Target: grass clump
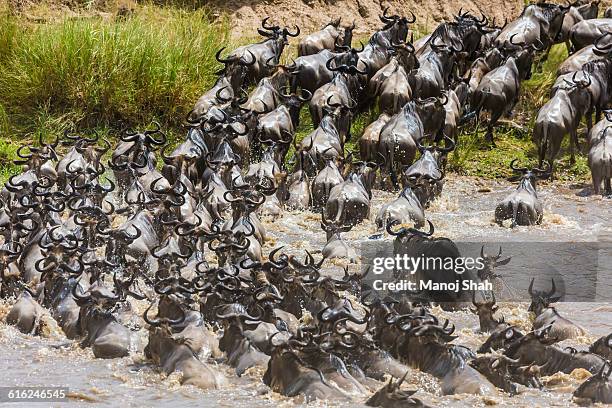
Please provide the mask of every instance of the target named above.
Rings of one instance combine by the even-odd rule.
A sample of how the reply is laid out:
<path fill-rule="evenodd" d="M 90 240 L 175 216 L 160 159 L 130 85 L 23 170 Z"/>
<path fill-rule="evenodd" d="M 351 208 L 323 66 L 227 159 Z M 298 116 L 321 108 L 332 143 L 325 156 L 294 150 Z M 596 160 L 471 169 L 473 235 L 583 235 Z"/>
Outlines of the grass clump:
<path fill-rule="evenodd" d="M 215 71 L 220 67 L 214 56 L 217 49 L 228 42 L 228 23 L 210 23 L 204 10 L 188 12 L 177 9 L 144 6 L 127 19 L 77 18 L 40 24 L 30 24 L 18 17 L 6 13 L 0 17 L 0 101 L 8 127 L 20 130 L 33 131 L 39 128 L 41 120 L 46 118 L 61 119 L 60 128 L 70 126 L 84 128 L 141 125 L 157 119 L 165 126 L 177 127 L 200 95 L 212 86 L 216 78 Z"/>

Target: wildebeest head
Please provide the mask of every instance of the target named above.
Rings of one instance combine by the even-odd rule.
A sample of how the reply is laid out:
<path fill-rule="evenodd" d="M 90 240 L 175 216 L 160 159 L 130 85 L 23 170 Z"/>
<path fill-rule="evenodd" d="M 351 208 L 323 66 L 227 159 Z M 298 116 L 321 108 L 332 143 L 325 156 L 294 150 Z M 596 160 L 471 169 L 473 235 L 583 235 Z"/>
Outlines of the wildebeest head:
<path fill-rule="evenodd" d="M 479 356 L 470 362 L 469 364 L 483 375 L 496 386 L 513 395 L 517 392 L 516 384 L 513 383 L 511 379 L 511 367 L 519 364 L 519 360 L 515 360 L 503 355 L 487 355 L 483 356 Z"/>
<path fill-rule="evenodd" d="M 490 298 L 484 298 L 484 302 L 476 301 L 476 295 L 475 290 L 472 295 L 472 302 L 475 308 L 470 309 L 479 316 L 481 331 L 490 331 L 495 329 L 499 325 L 504 323 L 503 317 L 499 322 L 494 318 L 494 314 L 499 308 L 495 305 L 496 301 L 494 292 L 490 292 Z"/>
<path fill-rule="evenodd" d="M 388 15 L 387 12 L 390 7 L 386 7 L 383 11 L 383 14 L 379 16 L 379 19 L 385 24 L 382 31 L 388 31 L 390 35 L 389 41 L 397 43 L 405 42 L 407 37 L 408 31 L 408 25 L 413 23 L 416 21 L 416 17 L 414 13 L 410 12 L 412 18 L 409 19 L 403 16 L 395 15 Z"/>
<path fill-rule="evenodd" d="M 529 189 L 535 191 L 537 179 L 546 179 L 550 177 L 552 173 L 552 168 L 548 162 L 546 162 L 548 168 L 544 169 L 536 168 L 531 169 L 531 170 L 525 167 L 515 167 L 515 163 L 519 160 L 517 159 L 513 159 L 510 164 L 510 168 L 518 175 L 512 178 L 520 181 L 520 187 Z"/>
<path fill-rule="evenodd" d="M 589 351 L 593 353 L 597 354 L 609 360 L 612 359 L 612 334 L 601 337 L 590 346 Z"/>
<path fill-rule="evenodd" d="M 500 277 L 492 272 L 496 267 L 505 265 L 509 263 L 511 259 L 511 257 L 501 260 L 502 252 L 501 245 L 497 255 L 490 255 L 484 253 L 484 244 L 481 248 L 480 257 L 482 258 L 482 262 L 484 266 L 478 270 L 478 276 L 481 280 L 485 280 Z"/>
<path fill-rule="evenodd" d="M 299 126 L 299 116 L 302 105 L 310 100 L 312 96 L 311 92 L 305 89 L 300 89 L 300 96 L 296 93 L 289 93 L 287 87 L 283 87 L 279 92 L 283 102 L 289 109 L 289 111 L 294 128 L 298 128 L 296 127 Z"/>
<path fill-rule="evenodd" d="M 460 40 L 467 55 L 473 57 L 480 47 L 482 35 L 488 32 L 488 18 L 482 14 L 480 19 L 468 12 L 462 13 L 460 9 L 459 15 L 455 17 L 455 22 L 448 24 L 451 26 L 455 36 Z"/>
<path fill-rule="evenodd" d="M 350 44 L 345 46 L 336 44 L 336 48 L 343 52 L 336 56 L 332 59 L 336 67 L 342 67 L 346 65 L 347 67 L 356 67 L 359 60 L 359 55 L 364 49 L 364 44 L 360 41 L 360 49 L 357 49 L 350 46 Z M 328 61 L 325 65 L 332 71 L 338 70 L 338 68 L 330 68 L 332 64 Z M 349 68 L 349 73 L 356 73 Z"/>
<path fill-rule="evenodd" d="M 268 25 L 267 22 L 271 17 L 267 17 L 262 20 L 261 26 L 263 26 L 256 31 L 260 34 L 267 39 L 263 42 L 273 41 L 275 49 L 274 53 L 276 54 L 277 60 L 276 62 L 278 62 L 285 46 L 289 44 L 288 41 L 288 37 L 295 37 L 299 36 L 300 32 L 299 26 L 295 25 L 295 30 L 292 34 L 288 27 L 283 27 L 281 30 L 281 27 L 277 25 Z"/>
<path fill-rule="evenodd" d="M 389 382 L 376 392 L 366 401 L 365 405 L 373 407 L 393 408 L 408 407 L 421 407 L 425 408 L 429 406 L 425 404 L 418 399 L 413 397 L 413 395 L 417 390 L 401 390 L 400 388 L 408 373 L 408 370 L 397 382 L 393 382 L 393 378 L 390 378 Z"/>
<path fill-rule="evenodd" d="M 497 352 L 495 352 L 490 355 L 480 356 L 470 362 L 470 365 L 481 373 L 496 386 L 513 395 L 517 393 L 517 383 L 540 389 L 542 386 L 539 380 L 539 367 L 535 365 L 525 366 L 521 366 L 519 360 L 511 358 Z"/>
<path fill-rule="evenodd" d="M 323 109 L 327 115 L 332 117 L 335 127 L 340 135 L 349 135 L 353 114 L 352 110 L 357 105 L 351 99 L 350 105 L 346 105 L 341 102 L 332 102 L 333 96 L 330 96 L 327 100 L 326 104 Z"/>
<path fill-rule="evenodd" d="M 491 333 L 487 339 L 477 351 L 479 353 L 484 353 L 489 352 L 492 350 L 498 350 L 504 348 L 509 344 L 519 339 L 524 336 L 516 327 L 502 324 L 497 326 Z"/>
<path fill-rule="evenodd" d="M 348 46 L 352 43 L 353 35 L 353 31 L 355 27 L 355 21 L 353 21 L 351 25 L 344 28 L 343 43 L 344 46 Z"/>
<path fill-rule="evenodd" d="M 254 54 L 249 49 L 247 52 L 251 58 L 247 60 L 245 56 L 235 56 L 227 58 L 221 58 L 221 54 L 225 48 L 224 46 L 223 48 L 219 49 L 215 55 L 216 60 L 224 65 L 224 68 L 216 72 L 217 75 L 222 75 L 229 79 L 229 81 L 234 92 L 238 92 L 241 88 L 248 72 L 249 67 L 255 64 L 257 60 Z"/>
<path fill-rule="evenodd" d="M 554 296 L 556 292 L 556 287 L 554 279 L 551 279 L 552 285 L 550 291 L 541 291 L 533 289 L 534 278 L 532 278 L 528 290 L 528 292 L 531 297 L 531 303 L 528 310 L 535 313 L 536 316 L 539 316 L 543 311 L 545 309 L 550 306 L 550 304 L 554 303 L 560 300 L 562 296 Z"/>
<path fill-rule="evenodd" d="M 296 24 L 295 28 L 295 32 L 292 33 L 287 27 L 282 28 L 277 25 L 268 25 L 267 23 L 270 17 L 265 17 L 261 23 L 262 28 L 257 30 L 259 34 L 265 37 L 276 37 L 281 36 L 285 38 L 289 36 L 290 37 L 297 37 L 300 33 L 300 29 Z"/>
<path fill-rule="evenodd" d="M 574 392 L 574 397 L 590 399 L 592 402 L 612 403 L 612 388 L 610 384 L 610 377 L 612 374 L 612 366 L 608 360 L 606 362 L 598 373 L 589 378 L 578 387 Z"/>
<path fill-rule="evenodd" d="M 517 68 L 518 68 L 520 78 L 526 80 L 530 79 L 532 74 L 531 70 L 534 57 L 536 53 L 545 50 L 544 44 L 540 40 L 536 40 L 533 44 L 527 45 L 525 42 L 517 43 L 512 40 L 518 34 L 513 34 L 507 43 L 503 46 L 507 56 L 513 56 L 515 59 Z"/>
<path fill-rule="evenodd" d="M 402 66 L 407 72 L 413 69 L 418 69 L 420 65 L 418 60 L 415 55 L 415 49 L 413 45 L 409 42 L 403 42 L 399 43 L 391 43 L 390 51 L 392 55 L 396 55 L 396 57 Z"/>
<path fill-rule="evenodd" d="M 10 263 L 15 261 L 23 251 L 23 245 L 17 242 L 7 242 L 0 247 L 0 295 L 7 297 L 16 295 L 21 283 L 19 275 L 13 273 L 8 267 Z"/>

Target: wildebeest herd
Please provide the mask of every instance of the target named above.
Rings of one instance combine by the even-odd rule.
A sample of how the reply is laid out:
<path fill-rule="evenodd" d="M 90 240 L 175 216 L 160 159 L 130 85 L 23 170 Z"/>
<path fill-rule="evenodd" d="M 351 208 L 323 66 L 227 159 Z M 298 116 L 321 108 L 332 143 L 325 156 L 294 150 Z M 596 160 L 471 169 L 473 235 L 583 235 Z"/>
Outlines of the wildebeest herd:
<path fill-rule="evenodd" d="M 280 60 L 289 38 L 300 36 L 300 29 L 277 26 L 264 19 L 258 32 L 265 39 L 216 58 L 223 65 L 215 85 L 197 101 L 187 120 L 189 130 L 185 141 L 171 149 L 160 126 L 140 132 L 126 128 L 114 150 L 106 139 L 67 132 L 62 139 L 21 146 L 17 153 L 24 172 L 9 179 L 1 193 L 0 227 L 5 241 L 0 248 L 1 299 L 15 299 L 6 321 L 25 333 L 38 334 L 42 314 L 48 310 L 69 339 L 78 339 L 100 359 L 128 356 L 132 331 L 126 320 L 135 313 L 130 299 L 150 302 L 142 317 L 149 330 L 145 356 L 167 374 L 180 370 L 183 383 L 209 389 L 226 387 L 227 379 L 214 365 L 227 363 L 239 377 L 252 366 L 264 368 L 263 382 L 278 394 L 316 399 L 341 399 L 383 407 L 428 406 L 400 386 L 411 367 L 439 378 L 443 393 L 491 394 L 500 389 L 512 395 L 543 386 L 539 377 L 581 368 L 594 374 L 574 391 L 574 396 L 612 404 L 612 334 L 596 341 L 587 352 L 560 348 L 554 343 L 584 335 L 584 330 L 559 314 L 553 305 L 559 298 L 554 282 L 542 290 L 529 285 L 530 309 L 536 316 L 532 330 L 527 333 L 497 317 L 494 292 L 471 292 L 433 300 L 447 309 L 465 309 L 471 300 L 483 331 L 491 334 L 477 351 L 453 343 L 455 326 L 432 312 L 432 302 L 419 298 L 359 297 L 363 275 L 346 270 L 340 278 L 323 265 L 332 258 L 354 263 L 360 256 L 341 236 L 369 216 L 373 189 L 402 189 L 397 199 L 383 205 L 374 221 L 379 229 L 392 235 L 395 253 L 460 256 L 452 240 L 434 236 L 434 226 L 424 212 L 442 190 L 447 156 L 461 140 L 456 129 L 489 111 L 486 138 L 494 145 L 494 128 L 501 116 L 510 114 L 518 99 L 521 81 L 528 78 L 555 43 L 566 42 L 572 54 L 562 65 L 550 99 L 538 114 L 533 136 L 539 147 L 540 166 L 530 169 L 511 162 L 520 186 L 495 208 L 496 221 L 511 220 L 512 225 L 534 225 L 542 220 L 542 205 L 536 193 L 536 180 L 550 177 L 562 139 L 569 133 L 571 146 L 578 144 L 577 126 L 585 116 L 589 127 L 590 161 L 595 193 L 611 194 L 612 144 L 610 101 L 612 68 L 612 18 L 598 18 L 598 2 L 565 6 L 543 3 L 527 5 L 517 19 L 501 26 L 461 10 L 453 21 L 440 24 L 431 34 L 413 42 L 410 27 L 416 19 L 382 12 L 383 27 L 357 48 L 352 48 L 353 25 L 342 27 L 340 18 L 298 41 L 298 58 Z M 309 250 L 303 259 L 278 247 L 263 255 L 266 231 L 261 217 L 279 221 L 287 208 L 320 212 L 327 242 L 318 261 Z M 377 105 L 381 113 L 358 140 L 360 158 L 346 152 L 353 116 Z M 484 254 L 485 268 L 475 271 L 473 279 L 490 280 L 493 268 L 510 262 L 500 256 Z M 299 142 L 294 136 L 306 103 L 315 129 Z"/>

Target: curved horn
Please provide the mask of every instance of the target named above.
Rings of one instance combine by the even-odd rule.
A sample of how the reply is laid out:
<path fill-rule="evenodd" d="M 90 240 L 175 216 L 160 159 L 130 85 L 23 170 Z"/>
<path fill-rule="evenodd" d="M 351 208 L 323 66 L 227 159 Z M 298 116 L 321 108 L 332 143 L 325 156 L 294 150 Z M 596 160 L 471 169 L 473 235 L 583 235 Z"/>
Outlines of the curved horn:
<path fill-rule="evenodd" d="M 217 51 L 215 55 L 216 60 L 221 63 L 224 64 L 229 64 L 235 62 L 237 59 L 237 57 L 227 58 L 229 59 L 223 59 L 221 58 L 221 54 L 226 48 L 227 47 L 223 47 Z"/>
<path fill-rule="evenodd" d="M 514 171 L 519 172 L 523 172 L 529 170 L 525 167 L 519 168 L 514 166 L 514 163 L 518 161 L 518 159 L 516 158 L 512 160 L 510 164 L 510 168 Z"/>

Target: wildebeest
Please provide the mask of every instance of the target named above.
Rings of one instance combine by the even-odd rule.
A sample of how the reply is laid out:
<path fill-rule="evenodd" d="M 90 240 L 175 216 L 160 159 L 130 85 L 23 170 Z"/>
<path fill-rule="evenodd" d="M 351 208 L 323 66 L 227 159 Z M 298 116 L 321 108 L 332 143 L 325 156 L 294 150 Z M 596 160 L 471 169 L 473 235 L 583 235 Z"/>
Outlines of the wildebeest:
<path fill-rule="evenodd" d="M 442 147 L 438 145 L 424 146 L 417 142 L 418 149 L 421 153 L 421 157 L 410 166 L 402 170 L 402 181 L 405 186 L 411 186 L 423 207 L 427 208 L 433 199 L 440 195 L 442 191 L 445 164 L 447 154 L 454 149 L 455 145 L 454 141 L 446 136 L 447 147 Z"/>
<path fill-rule="evenodd" d="M 391 117 L 381 130 L 378 145 L 378 151 L 384 159 L 384 172 L 390 179 L 394 186 L 398 185 L 397 175 L 402 166 L 410 165 L 414 160 L 417 149 L 417 144 L 424 136 L 424 130 L 423 123 L 418 113 L 415 101 L 410 101 L 396 114 Z"/>
<path fill-rule="evenodd" d="M 563 24 L 564 17 L 571 7 L 570 5 L 566 6 L 541 2 L 543 3 L 530 4 L 525 7 L 519 17 L 506 25 L 495 41 L 495 45 L 499 48 L 507 46 L 509 41 L 512 37 L 516 36 L 519 42 L 529 46 L 538 42 L 542 43 L 545 49 L 550 50 Z"/>
<path fill-rule="evenodd" d="M 584 20 L 574 25 L 570 30 L 569 35 L 572 45 L 572 50 L 576 51 L 594 43 L 599 38 L 612 31 L 612 18 L 603 18 L 601 19 L 594 19 Z"/>
<path fill-rule="evenodd" d="M 34 298 L 31 291 L 25 289 L 24 291 L 10 310 L 6 318 L 7 324 L 16 326 L 21 332 L 29 334 L 35 334 L 39 330 L 40 330 L 42 318 L 46 312 Z"/>
<path fill-rule="evenodd" d="M 418 67 L 418 61 L 414 57 L 414 47 L 408 43 L 406 44 L 393 44 L 393 55 L 390 60 L 389 63 L 376 72 L 369 81 L 368 86 L 368 97 L 374 99 L 379 97 L 379 103 L 380 111 L 391 115 L 397 113 L 402 106 L 411 99 L 412 95 L 408 73 L 414 68 Z"/>
<path fill-rule="evenodd" d="M 332 80 L 319 88 L 313 93 L 309 104 L 309 108 L 314 127 L 318 126 L 324 114 L 324 108 L 332 101 L 339 103 L 345 106 L 355 106 L 361 87 L 355 74 L 364 74 L 365 72 L 359 70 L 353 65 L 346 65 L 332 66 L 333 58 L 326 63 L 327 68 L 334 73 Z"/>
<path fill-rule="evenodd" d="M 555 39 L 556 42 L 560 43 L 565 42 L 569 53 L 572 50 L 569 42 L 569 35 L 570 31 L 574 25 L 584 20 L 593 19 L 597 18 L 600 1 L 592 1 L 591 3 L 581 4 L 578 2 L 572 4 L 569 10 L 564 17 L 562 26 Z"/>
<path fill-rule="evenodd" d="M 610 360 L 612 357 L 612 334 L 601 337 L 597 340 L 589 347 L 589 351 L 593 353 L 597 354 L 603 357 L 607 360 Z"/>
<path fill-rule="evenodd" d="M 396 339 L 394 348 L 401 361 L 411 366 L 433 375 L 441 380 L 442 391 L 444 395 L 463 393 L 483 395 L 496 394 L 496 388 L 483 375 L 467 364 L 467 360 L 474 357 L 472 351 L 447 343 L 455 338 L 452 334 L 455 326 L 449 326 L 447 320 L 444 326 L 426 323 L 413 327 L 409 324 L 402 328 L 403 333 Z"/>
<path fill-rule="evenodd" d="M 361 160 L 366 161 L 375 161 L 380 160 L 380 156 L 378 153 L 378 146 L 381 132 L 386 123 L 390 120 L 391 116 L 383 113 L 376 120 L 371 123 L 364 129 L 363 133 L 359 139 L 359 151 Z"/>
<path fill-rule="evenodd" d="M 513 167 L 518 159 L 514 159 L 510 164 L 511 169 L 516 173 L 519 173 L 518 177 L 520 182 L 516 189 L 507 196 L 502 202 L 498 204 L 495 210 L 495 220 L 500 226 L 504 220 L 510 219 L 512 222 L 511 226 L 540 224 L 543 217 L 543 207 L 541 202 L 538 197 L 536 190 L 536 180 L 550 178 L 551 170 L 550 166 L 546 169 L 533 168 L 533 169 Z"/>
<path fill-rule="evenodd" d="M 369 216 L 370 210 L 371 189 L 373 172 L 366 172 L 368 165 L 367 163 L 358 163 L 358 168 L 352 170 L 343 182 L 333 187 L 330 191 L 329 197 L 325 206 L 325 217 L 337 225 L 354 225 Z"/>
<path fill-rule="evenodd" d="M 465 299 L 466 291 L 464 287 L 464 282 L 472 280 L 470 271 L 455 269 L 448 260 L 456 259 L 461 257 L 458 247 L 452 240 L 444 237 L 433 238 L 434 228 L 433 224 L 428 220 L 429 228 L 428 232 L 411 227 L 402 227 L 395 232 L 392 228 L 400 223 L 396 220 L 386 225 L 387 232 L 395 238 L 393 245 L 394 256 L 402 256 L 406 255 L 414 259 L 421 258 L 429 260 L 429 264 L 418 265 L 412 270 L 401 269 L 394 272 L 398 278 L 414 281 L 420 291 L 419 298 L 439 303 L 443 308 L 453 309 L 459 307 Z M 458 287 L 448 286 L 455 283 Z M 421 286 L 425 284 L 430 287 Z"/>
<path fill-rule="evenodd" d="M 321 228 L 327 233 L 327 241 L 321 252 L 325 260 L 326 259 L 344 259 L 352 263 L 357 262 L 358 257 L 356 251 L 343 240 L 340 234 L 344 232 L 348 232 L 353 227 L 350 225 L 337 225 L 326 220 L 323 213 Z"/>
<path fill-rule="evenodd" d="M 378 390 L 366 401 L 365 405 L 372 407 L 391 408 L 398 408 L 402 407 L 409 408 L 427 408 L 429 406 L 413 396 L 416 391 L 407 391 L 400 388 L 408 372 L 396 382 L 393 382 L 393 378 L 390 379 L 388 383 Z"/>
<path fill-rule="evenodd" d="M 545 157 L 554 169 L 555 159 L 560 149 L 564 135 L 570 133 L 570 163 L 575 163 L 574 148 L 578 143 L 577 129 L 582 117 L 586 116 L 590 117 L 587 112 L 592 104 L 590 92 L 583 92 L 583 89 L 588 88 L 592 82 L 588 74 L 585 80 L 579 82 L 576 78 L 577 73 L 573 73 L 571 82 L 567 82 L 570 86 L 566 88 L 557 90 L 551 99 L 539 110 L 534 127 L 533 138 L 539 147 L 539 162 L 541 166 Z"/>
<path fill-rule="evenodd" d="M 472 295 L 472 302 L 475 307 L 471 310 L 479 316 L 480 330 L 482 332 L 491 332 L 501 325 L 506 325 L 503 317 L 498 321 L 494 316 L 494 314 L 498 308 L 495 304 L 496 302 L 494 292 L 483 292 L 483 297 L 485 293 L 489 295 L 489 298 L 485 297 L 483 302 L 476 302 L 476 291 L 474 291 Z"/>
<path fill-rule="evenodd" d="M 512 395 L 519 393 L 519 385 L 523 385 L 539 389 L 543 387 L 539 379 L 539 369 L 536 365 L 522 366 L 519 361 L 510 358 L 502 354 L 493 354 L 491 355 L 479 356 L 468 363 L 477 370 L 496 386 L 502 389 Z"/>
<path fill-rule="evenodd" d="M 489 112 L 491 116 L 488 122 L 487 127 L 486 139 L 494 145 L 493 133 L 493 129 L 499 119 L 504 115 L 510 114 L 518 101 L 519 91 L 521 76 L 518 65 L 518 57 L 511 56 L 506 59 L 505 63 L 484 75 L 473 94 L 472 107 L 477 120 L 482 109 Z M 528 49 L 522 53 L 529 53 Z"/>
<path fill-rule="evenodd" d="M 602 367 L 599 372 L 586 380 L 574 391 L 573 396 L 580 399 L 587 399 L 595 403 L 612 404 L 612 383 L 610 379 L 612 372 L 612 367 L 608 360 Z"/>
<path fill-rule="evenodd" d="M 143 318 L 150 325 L 149 334 L 149 341 L 145 349 L 145 354 L 159 365 L 166 374 L 178 371 L 182 371 L 181 383 L 193 385 L 205 389 L 217 389 L 226 383 L 226 378 L 219 372 L 203 362 L 198 358 L 195 352 L 199 347 L 195 344 L 191 344 L 178 334 L 173 332 L 173 326 L 178 325 L 185 320 L 185 314 L 176 319 L 157 317 L 151 319 L 148 315 L 152 305 L 144 312 Z"/>
<path fill-rule="evenodd" d="M 612 196 L 612 132 L 608 133 L 612 126 L 605 127 L 599 135 L 592 136 L 590 140 L 590 148 L 588 158 L 588 163 L 591 170 L 593 188 L 595 194 L 602 194 L 605 196 Z M 603 191 L 602 189 L 603 182 Z"/>
<path fill-rule="evenodd" d="M 295 31 L 291 32 L 287 27 L 281 29 L 279 26 L 271 26 L 267 25 L 269 17 L 263 19 L 261 24 L 262 28 L 258 29 L 258 33 L 266 38 L 258 43 L 241 46 L 237 48 L 228 55 L 227 59 L 234 60 L 243 59 L 247 53 L 255 57 L 255 63 L 248 66 L 247 83 L 251 83 L 256 82 L 269 75 L 271 70 L 268 61 L 272 61 L 275 65 L 280 62 L 280 58 L 285 46 L 288 44 L 287 37 L 297 37 L 300 33 L 299 27 L 295 25 Z"/>
<path fill-rule="evenodd" d="M 306 345 L 304 341 L 291 338 L 283 343 L 276 345 L 270 339 L 271 347 L 273 348 L 266 372 L 263 377 L 263 382 L 273 390 L 283 395 L 290 396 L 303 395 L 307 401 L 311 401 L 319 399 L 340 399 L 345 400 L 349 398 L 346 392 L 340 389 L 338 386 L 327 381 L 324 375 L 320 369 L 306 362 L 300 354 L 293 346 Z"/>
<path fill-rule="evenodd" d="M 533 330 L 538 330 L 548 326 L 548 336 L 559 341 L 574 338 L 585 335 L 585 331 L 574 323 L 563 317 L 559 314 L 555 307 L 550 304 L 557 302 L 562 296 L 554 296 L 556 292 L 556 286 L 553 278 L 550 292 L 533 290 L 534 279 L 533 277 L 527 290 L 532 299 L 528 310 L 535 314 L 535 319 L 533 323 Z"/>
<path fill-rule="evenodd" d="M 418 198 L 410 187 L 405 187 L 400 194 L 398 198 L 382 206 L 379 211 L 375 220 L 377 228 L 381 229 L 393 222 L 397 222 L 402 225 L 407 224 L 412 224 L 416 228 L 423 228 L 425 221 L 425 217 L 424 210 Z"/>
<path fill-rule="evenodd" d="M 311 188 L 312 192 L 312 200 L 314 208 L 320 208 L 325 205 L 330 195 L 331 189 L 344 181 L 342 174 L 335 160 L 325 157 L 325 167 L 319 171 L 315 178 L 313 179 Z"/>
<path fill-rule="evenodd" d="M 319 31 L 310 34 L 302 38 L 298 45 L 298 55 L 302 56 L 315 54 L 324 49 L 333 50 L 339 45 L 350 47 L 352 40 L 352 32 L 355 27 L 355 22 L 350 26 L 343 28 L 340 26 L 341 18 L 337 18 L 327 24 Z"/>
<path fill-rule="evenodd" d="M 539 330 L 530 332 L 512 342 L 508 345 L 504 354 L 513 359 L 518 359 L 522 365 L 526 365 L 537 364 L 542 375 L 550 375 L 560 372 L 569 374 L 575 369 L 582 368 L 594 374 L 598 372 L 605 363 L 603 358 L 594 354 L 585 352 L 577 353 L 566 351 L 551 344 L 557 340 L 548 335 L 550 325 Z"/>

